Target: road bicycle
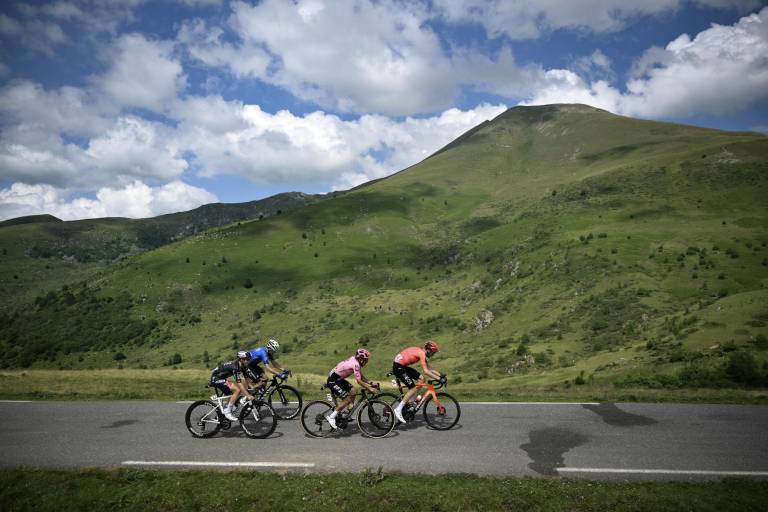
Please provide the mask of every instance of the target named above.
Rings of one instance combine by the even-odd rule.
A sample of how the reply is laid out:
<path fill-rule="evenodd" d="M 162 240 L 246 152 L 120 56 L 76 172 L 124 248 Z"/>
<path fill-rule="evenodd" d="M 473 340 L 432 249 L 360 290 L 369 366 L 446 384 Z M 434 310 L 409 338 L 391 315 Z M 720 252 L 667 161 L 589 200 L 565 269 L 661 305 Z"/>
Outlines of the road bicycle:
<path fill-rule="evenodd" d="M 272 378 L 269 384 L 258 390 L 248 390 L 253 394 L 255 391 L 257 398 L 266 401 L 273 409 L 278 419 L 285 420 L 293 419 L 300 413 L 303 401 L 300 392 L 296 389 L 288 385 L 284 384 L 291 372 L 286 371 Z"/>
<path fill-rule="evenodd" d="M 396 421 L 392 407 L 384 401 L 369 395 L 366 389 L 361 389 L 357 402 L 352 404 L 352 407 L 340 412 L 335 419 L 338 430 L 345 430 L 356 414 L 357 424 L 362 434 L 372 438 L 379 438 L 384 437 L 391 433 L 395 426 Z M 309 436 L 321 438 L 330 435 L 334 430 L 328 422 L 326 417 L 338 404 L 338 399 L 329 392 L 327 400 L 317 400 L 308 402 L 302 411 L 301 418 L 302 427 Z"/>
<path fill-rule="evenodd" d="M 223 395 L 216 387 L 216 394 L 209 399 L 195 401 L 188 408 L 185 415 L 185 420 L 188 430 L 194 437 L 203 438 L 211 437 L 221 430 L 230 430 L 232 422 L 224 414 L 223 410 L 230 397 L 229 395 Z M 237 414 L 241 429 L 249 438 L 266 438 L 274 432 L 277 424 L 277 416 L 270 404 L 259 398 L 249 401 L 242 396 L 236 404 L 237 409 L 233 410 L 233 414 Z"/>
<path fill-rule="evenodd" d="M 413 421 L 419 411 L 423 409 L 423 416 L 428 426 L 436 430 L 447 430 L 456 425 L 460 418 L 461 412 L 459 402 L 452 396 L 445 392 L 435 392 L 447 385 L 447 379 L 440 380 L 430 380 L 424 384 L 416 384 L 420 388 L 427 387 L 426 392 L 419 394 L 414 402 L 405 405 L 402 410 L 403 418 L 408 422 Z M 396 378 L 393 383 L 399 389 L 399 394 L 391 392 L 384 392 L 377 394 L 376 398 L 388 401 L 393 408 L 401 401 L 408 388 Z M 386 375 L 393 376 L 393 372 Z"/>

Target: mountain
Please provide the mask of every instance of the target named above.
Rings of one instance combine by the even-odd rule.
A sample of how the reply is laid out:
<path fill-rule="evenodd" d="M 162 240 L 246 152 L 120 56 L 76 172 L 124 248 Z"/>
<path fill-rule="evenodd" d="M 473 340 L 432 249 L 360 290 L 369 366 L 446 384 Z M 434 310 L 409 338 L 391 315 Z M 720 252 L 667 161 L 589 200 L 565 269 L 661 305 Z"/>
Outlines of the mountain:
<path fill-rule="evenodd" d="M 287 348 L 281 362 L 296 370 L 322 374 L 361 344 L 374 353 L 367 372 L 380 377 L 400 348 L 432 338 L 442 346 L 434 364 L 468 389 L 506 389 L 512 386 L 571 386 L 592 380 L 622 386 L 667 386 L 756 385 L 764 380 L 768 329 L 768 138 L 757 133 L 738 133 L 627 118 L 580 104 L 513 108 L 470 131 L 419 164 L 348 193 L 277 216 L 223 227 L 115 262 L 85 284 L 39 297 L 33 309 L 5 319 L 0 348 L 6 365 L 109 366 L 116 351 L 127 356 L 123 364 L 150 367 L 169 363 L 177 352 L 186 367 L 203 367 L 269 335 L 279 338 Z"/>
<path fill-rule="evenodd" d="M 162 246 L 211 229 L 247 220 L 268 217 L 323 200 L 339 194 L 318 195 L 290 192 L 251 202 L 227 204 L 220 203 L 204 205 L 193 210 L 144 219 L 108 218 L 65 221 L 50 215 L 27 216 L 0 222 L 0 258 L 3 263 L 0 272 L 0 282 L 5 292 L 0 300 L 0 306 L 11 309 L 15 305 L 30 301 L 37 295 L 58 287 L 87 278 L 95 271 L 120 258 Z"/>

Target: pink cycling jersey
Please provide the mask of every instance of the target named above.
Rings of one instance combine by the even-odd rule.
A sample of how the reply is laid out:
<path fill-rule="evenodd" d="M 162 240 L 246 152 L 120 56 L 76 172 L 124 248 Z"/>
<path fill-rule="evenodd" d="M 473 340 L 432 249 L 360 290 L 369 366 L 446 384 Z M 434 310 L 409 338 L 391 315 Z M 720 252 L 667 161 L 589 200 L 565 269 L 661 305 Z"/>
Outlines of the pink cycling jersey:
<path fill-rule="evenodd" d="M 363 378 L 361 371 L 360 372 L 361 367 L 355 356 L 353 356 L 340 362 L 336 366 L 332 371 L 342 378 L 346 378 L 354 373 L 356 380 L 362 380 Z"/>

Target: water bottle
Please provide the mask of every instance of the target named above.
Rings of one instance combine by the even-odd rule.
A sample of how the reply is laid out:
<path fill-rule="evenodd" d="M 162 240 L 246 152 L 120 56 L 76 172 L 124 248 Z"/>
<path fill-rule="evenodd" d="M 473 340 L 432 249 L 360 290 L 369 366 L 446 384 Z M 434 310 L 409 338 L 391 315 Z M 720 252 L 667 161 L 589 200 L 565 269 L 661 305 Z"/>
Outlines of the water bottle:
<path fill-rule="evenodd" d="M 396 379 L 392 379 L 391 381 L 391 385 L 395 388 L 399 387 L 398 386 L 397 380 Z"/>
<path fill-rule="evenodd" d="M 331 393 L 327 393 L 326 398 L 329 402 L 333 402 L 333 397 Z"/>

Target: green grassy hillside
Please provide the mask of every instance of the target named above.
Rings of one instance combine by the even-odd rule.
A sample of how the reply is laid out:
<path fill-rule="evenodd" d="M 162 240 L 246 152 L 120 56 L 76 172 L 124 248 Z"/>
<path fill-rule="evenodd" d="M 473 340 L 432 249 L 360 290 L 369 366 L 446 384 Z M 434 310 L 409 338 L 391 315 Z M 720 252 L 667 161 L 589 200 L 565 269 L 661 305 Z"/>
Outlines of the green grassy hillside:
<path fill-rule="evenodd" d="M 321 374 L 361 344 L 373 351 L 369 374 L 381 377 L 400 348 L 433 337 L 443 348 L 433 363 L 467 389 L 505 389 L 517 386 L 576 386 L 586 383 L 633 387 L 662 387 L 764 385 L 768 344 L 768 137 L 753 133 L 736 133 L 630 119 L 579 104 L 514 108 L 472 131 L 418 165 L 347 194 L 274 217 L 223 227 L 114 263 L 88 281 L 38 298 L 37 305 L 3 319 L 1 359 L 6 366 L 99 367 L 124 366 L 204 368 L 269 335 L 279 338 L 287 348 L 281 362 L 300 372 Z"/>
<path fill-rule="evenodd" d="M 204 205 L 193 210 L 144 219 L 111 218 L 93 219 L 66 222 L 49 215 L 26 216 L 0 222 L 0 308 L 11 311 L 19 306 L 23 308 L 37 297 L 68 284 L 88 279 L 98 270 L 117 259 L 158 247 L 214 228 L 250 219 L 264 218 L 322 200 L 335 195 L 311 195 L 300 193 L 284 193 L 260 200 L 244 203 Z"/>

